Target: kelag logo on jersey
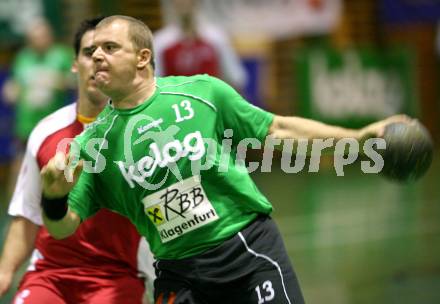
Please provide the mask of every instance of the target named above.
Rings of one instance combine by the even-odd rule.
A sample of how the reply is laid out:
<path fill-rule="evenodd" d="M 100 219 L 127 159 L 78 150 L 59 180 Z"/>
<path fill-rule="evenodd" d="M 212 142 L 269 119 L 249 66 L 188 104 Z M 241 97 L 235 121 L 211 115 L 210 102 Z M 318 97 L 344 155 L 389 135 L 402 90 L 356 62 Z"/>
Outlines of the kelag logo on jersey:
<path fill-rule="evenodd" d="M 155 190 L 161 187 L 167 179 L 170 170 L 178 180 L 183 180 L 180 171 L 176 164 L 180 159 L 186 157 L 191 161 L 195 161 L 201 159 L 205 155 L 206 151 L 203 138 L 199 130 L 188 134 L 181 141 L 174 137 L 181 129 L 175 125 L 170 126 L 163 131 L 160 125 L 161 120 L 156 121 L 145 115 L 137 116 L 128 123 L 124 136 L 124 151 L 125 161 L 115 161 L 119 169 L 125 180 L 131 188 L 134 188 L 136 183 L 148 190 Z M 132 147 L 146 141 L 151 141 L 145 152 L 146 155 L 135 162 Z M 167 172 L 161 180 L 153 181 L 151 178 L 157 169 L 167 167 Z M 141 121 L 149 122 L 146 126 L 141 128 L 143 132 L 139 132 L 140 128 L 135 126 Z M 143 134 L 132 143 L 132 137 L 135 130 L 137 134 Z"/>
<path fill-rule="evenodd" d="M 219 218 L 214 208 L 206 195 L 200 182 L 200 176 L 193 176 L 154 193 L 146 197 L 142 200 L 146 214 L 158 230 L 162 242 L 165 243 L 174 239 L 188 232 L 199 228 Z"/>

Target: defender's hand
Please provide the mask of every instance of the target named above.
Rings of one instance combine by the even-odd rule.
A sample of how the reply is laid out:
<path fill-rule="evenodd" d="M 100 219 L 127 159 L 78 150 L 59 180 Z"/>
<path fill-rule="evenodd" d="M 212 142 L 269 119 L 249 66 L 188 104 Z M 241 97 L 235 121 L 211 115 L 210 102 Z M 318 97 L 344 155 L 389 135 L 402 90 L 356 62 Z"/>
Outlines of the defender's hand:
<path fill-rule="evenodd" d="M 59 198 L 67 195 L 75 185 L 83 169 L 83 162 L 80 160 L 76 166 L 73 166 L 72 159 L 68 158 L 64 153 L 58 152 L 42 169 L 40 173 L 42 182 L 42 190 L 45 197 L 50 198 Z"/>

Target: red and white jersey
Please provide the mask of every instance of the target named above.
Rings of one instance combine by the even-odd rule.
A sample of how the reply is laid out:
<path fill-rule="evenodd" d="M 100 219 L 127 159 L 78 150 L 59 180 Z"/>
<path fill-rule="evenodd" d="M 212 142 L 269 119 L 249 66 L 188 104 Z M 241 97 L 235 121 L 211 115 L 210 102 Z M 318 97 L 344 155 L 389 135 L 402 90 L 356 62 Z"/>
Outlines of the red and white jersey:
<path fill-rule="evenodd" d="M 154 33 L 154 48 L 156 64 L 155 70 L 156 76 L 183 75 L 207 74 L 221 78 L 236 87 L 241 88 L 246 84 L 246 73 L 226 34 L 219 28 L 209 23 L 197 19 L 197 38 L 191 41 L 185 38 L 184 34 L 181 29 L 175 24 L 170 24 L 159 30 Z"/>
<path fill-rule="evenodd" d="M 54 240 L 43 225 L 41 214 L 41 191 L 40 169 L 55 155 L 59 141 L 68 138 L 72 139 L 84 130 L 84 126 L 77 118 L 76 104 L 72 104 L 57 111 L 42 120 L 34 129 L 30 136 L 13 197 L 9 207 L 8 213 L 13 216 L 21 216 L 40 226 L 36 241 L 35 248 L 28 271 L 41 271 L 49 269 L 72 268 L 79 275 L 107 276 L 120 274 L 141 275 L 151 279 L 155 276 L 152 266 L 153 258 L 145 239 L 139 235 L 136 229 L 127 218 L 105 209 L 101 209 L 97 214 L 81 224 L 75 234 L 64 240 Z"/>
<path fill-rule="evenodd" d="M 220 59 L 214 46 L 199 37 L 192 39 L 183 39 L 174 43 L 164 50 L 163 57 L 163 63 L 164 75 L 175 75 L 190 76 L 200 74 L 207 74 L 216 77 L 223 77 L 220 73 Z"/>

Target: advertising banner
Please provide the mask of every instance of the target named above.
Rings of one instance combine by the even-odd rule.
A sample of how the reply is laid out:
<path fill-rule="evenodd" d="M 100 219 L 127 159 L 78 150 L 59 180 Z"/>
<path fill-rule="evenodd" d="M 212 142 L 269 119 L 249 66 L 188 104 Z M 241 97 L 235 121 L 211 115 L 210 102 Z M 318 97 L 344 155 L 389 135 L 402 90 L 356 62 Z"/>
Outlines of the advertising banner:
<path fill-rule="evenodd" d="M 393 114 L 404 113 L 412 115 L 416 115 L 416 88 L 413 64 L 413 54 L 410 50 L 401 48 L 384 50 L 374 49 L 354 49 L 342 51 L 322 48 L 324 49 L 304 49 L 297 52 L 295 58 L 295 76 L 300 115 L 329 122 L 354 127 L 361 126 L 367 123 Z"/>
<path fill-rule="evenodd" d="M 208 20 L 226 29 L 230 34 L 235 36 L 258 37 L 265 36 L 277 38 L 289 36 L 326 33 L 330 32 L 336 26 L 341 14 L 342 6 L 341 0 L 200 0 L 201 7 L 200 17 Z M 172 6 L 170 0 L 162 0 L 163 7 L 168 20 L 173 18 Z"/>
<path fill-rule="evenodd" d="M 380 0 L 380 10 L 382 18 L 386 23 L 397 24 L 409 23 L 424 22 L 429 22 L 436 23 L 440 18 L 440 1 L 436 0 Z"/>

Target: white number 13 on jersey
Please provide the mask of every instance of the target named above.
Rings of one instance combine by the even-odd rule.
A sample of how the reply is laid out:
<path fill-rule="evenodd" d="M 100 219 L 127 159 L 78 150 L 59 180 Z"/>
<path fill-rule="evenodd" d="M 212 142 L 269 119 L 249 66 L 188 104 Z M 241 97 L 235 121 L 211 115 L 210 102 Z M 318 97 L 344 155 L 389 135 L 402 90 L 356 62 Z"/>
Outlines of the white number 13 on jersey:
<path fill-rule="evenodd" d="M 171 105 L 174 110 L 176 115 L 176 123 L 181 122 L 185 120 L 188 120 L 194 117 L 194 111 L 189 100 L 182 100 L 179 105 L 175 104 Z"/>

